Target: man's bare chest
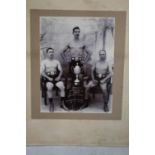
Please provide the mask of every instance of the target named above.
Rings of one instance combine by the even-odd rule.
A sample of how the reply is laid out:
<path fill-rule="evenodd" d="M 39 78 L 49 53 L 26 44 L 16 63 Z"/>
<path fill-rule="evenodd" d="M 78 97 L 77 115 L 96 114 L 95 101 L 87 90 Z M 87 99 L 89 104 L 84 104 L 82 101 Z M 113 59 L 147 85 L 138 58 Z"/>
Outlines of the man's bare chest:
<path fill-rule="evenodd" d="M 96 63 L 96 66 L 95 67 L 97 72 L 102 72 L 103 74 L 107 72 L 108 70 L 108 64 L 106 63 Z"/>
<path fill-rule="evenodd" d="M 46 70 L 55 69 L 57 68 L 57 63 L 54 61 L 47 61 L 46 63 L 45 61 L 45 66 Z"/>
<path fill-rule="evenodd" d="M 73 49 L 77 50 L 82 50 L 84 48 L 84 44 L 81 42 L 71 42 L 69 45 L 72 51 Z"/>

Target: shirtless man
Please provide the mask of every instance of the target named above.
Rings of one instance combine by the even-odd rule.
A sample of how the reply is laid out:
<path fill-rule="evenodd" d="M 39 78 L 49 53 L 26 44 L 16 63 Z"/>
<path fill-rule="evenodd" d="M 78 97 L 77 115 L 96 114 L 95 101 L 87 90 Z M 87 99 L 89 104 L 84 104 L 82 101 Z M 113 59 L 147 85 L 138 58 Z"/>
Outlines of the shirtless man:
<path fill-rule="evenodd" d="M 108 102 L 109 98 L 108 100 L 107 84 L 107 80 L 109 80 L 111 78 L 112 74 L 112 70 L 109 66 L 108 62 L 106 60 L 106 52 L 105 50 L 101 50 L 100 52 L 99 50 L 99 57 L 100 59 L 93 65 L 92 70 L 91 77 L 92 75 L 92 81 L 90 81 L 86 87 L 85 92 L 87 98 L 88 96 L 88 91 L 91 87 L 95 87 L 95 86 L 99 85 L 103 93 L 104 103 L 104 111 L 109 111 L 108 106 Z"/>
<path fill-rule="evenodd" d="M 60 90 L 61 102 L 61 106 L 63 105 L 65 94 L 65 90 L 63 89 L 65 89 L 64 85 L 62 81 L 60 81 L 60 79 L 62 75 L 62 68 L 60 62 L 58 60 L 54 59 L 54 50 L 53 48 L 49 48 L 46 50 L 47 58 L 41 62 L 41 69 L 40 74 L 41 72 L 41 77 L 45 84 L 47 96 L 49 100 L 50 106 L 50 111 L 54 111 L 53 96 L 52 90 L 53 90 L 54 85 Z M 45 105 L 47 105 L 46 100 L 46 94 L 45 97 Z"/>
<path fill-rule="evenodd" d="M 86 83 L 87 83 L 87 79 L 90 77 L 89 72 L 90 68 L 91 68 L 89 63 L 87 62 L 89 61 L 91 57 L 90 58 L 90 53 L 87 47 L 82 39 L 80 39 L 80 29 L 77 25 L 76 27 L 74 27 L 72 31 L 73 35 L 73 38 L 67 45 L 63 50 L 62 55 L 62 59 L 63 57 L 64 61 L 68 63 L 69 67 L 66 75 L 69 75 L 69 77 L 67 77 L 67 88 L 70 88 L 72 82 L 71 82 L 74 77 L 73 69 L 77 63 L 78 61 L 78 63 L 81 68 L 81 73 L 79 75 L 80 82 L 82 82 L 84 87 L 85 87 Z"/>
<path fill-rule="evenodd" d="M 78 27 L 74 27 L 73 30 L 73 35 L 74 37 L 72 41 L 68 43 L 68 44 L 63 50 L 62 55 L 63 59 L 67 62 L 71 62 L 72 58 L 75 58 L 75 60 L 79 58 L 80 57 L 83 64 L 87 62 L 90 58 L 90 55 L 87 49 L 86 45 L 84 45 L 84 43 L 80 38 L 80 28 Z"/>

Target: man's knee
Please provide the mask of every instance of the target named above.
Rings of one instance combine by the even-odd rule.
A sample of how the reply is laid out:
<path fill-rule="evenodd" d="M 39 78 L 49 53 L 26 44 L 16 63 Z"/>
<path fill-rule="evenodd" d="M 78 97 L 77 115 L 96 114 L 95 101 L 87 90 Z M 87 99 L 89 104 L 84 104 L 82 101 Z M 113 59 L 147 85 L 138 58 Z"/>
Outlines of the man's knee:
<path fill-rule="evenodd" d="M 60 90 L 64 90 L 65 86 L 64 88 L 64 83 L 61 81 L 60 81 L 56 83 L 56 85 Z"/>
<path fill-rule="evenodd" d="M 105 84 L 100 84 L 100 86 L 103 92 L 107 92 L 107 85 Z"/>
<path fill-rule="evenodd" d="M 47 90 L 52 90 L 54 86 L 51 82 L 47 82 L 46 86 L 47 88 Z"/>

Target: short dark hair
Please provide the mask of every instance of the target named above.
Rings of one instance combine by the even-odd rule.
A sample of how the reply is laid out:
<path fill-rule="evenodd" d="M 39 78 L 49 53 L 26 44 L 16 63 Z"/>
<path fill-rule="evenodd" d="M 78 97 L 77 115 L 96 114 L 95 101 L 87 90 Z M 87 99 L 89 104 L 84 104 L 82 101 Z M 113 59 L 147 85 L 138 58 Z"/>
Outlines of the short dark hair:
<path fill-rule="evenodd" d="M 79 30 L 81 29 L 77 26 L 73 28 L 73 32 L 76 30 L 74 29 L 79 29 Z"/>
<path fill-rule="evenodd" d="M 54 49 L 50 47 L 46 49 L 46 53 L 48 53 L 49 50 L 54 50 Z"/>

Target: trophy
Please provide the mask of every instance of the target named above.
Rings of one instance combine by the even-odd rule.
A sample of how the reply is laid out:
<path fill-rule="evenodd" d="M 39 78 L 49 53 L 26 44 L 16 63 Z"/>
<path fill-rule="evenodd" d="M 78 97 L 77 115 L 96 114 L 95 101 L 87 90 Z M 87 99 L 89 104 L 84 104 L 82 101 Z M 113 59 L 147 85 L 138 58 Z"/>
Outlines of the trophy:
<path fill-rule="evenodd" d="M 79 85 L 80 82 L 79 77 L 80 72 L 81 74 L 81 69 L 77 61 L 76 64 L 73 70 L 75 75 L 75 78 L 74 83 L 76 86 Z"/>
<path fill-rule="evenodd" d="M 82 71 L 82 68 L 81 57 L 72 57 L 70 65 L 70 69 L 71 73 L 76 77 L 74 79 L 76 80 L 73 80 L 74 85 L 77 86 L 80 84 L 80 78 L 79 77 Z"/>

